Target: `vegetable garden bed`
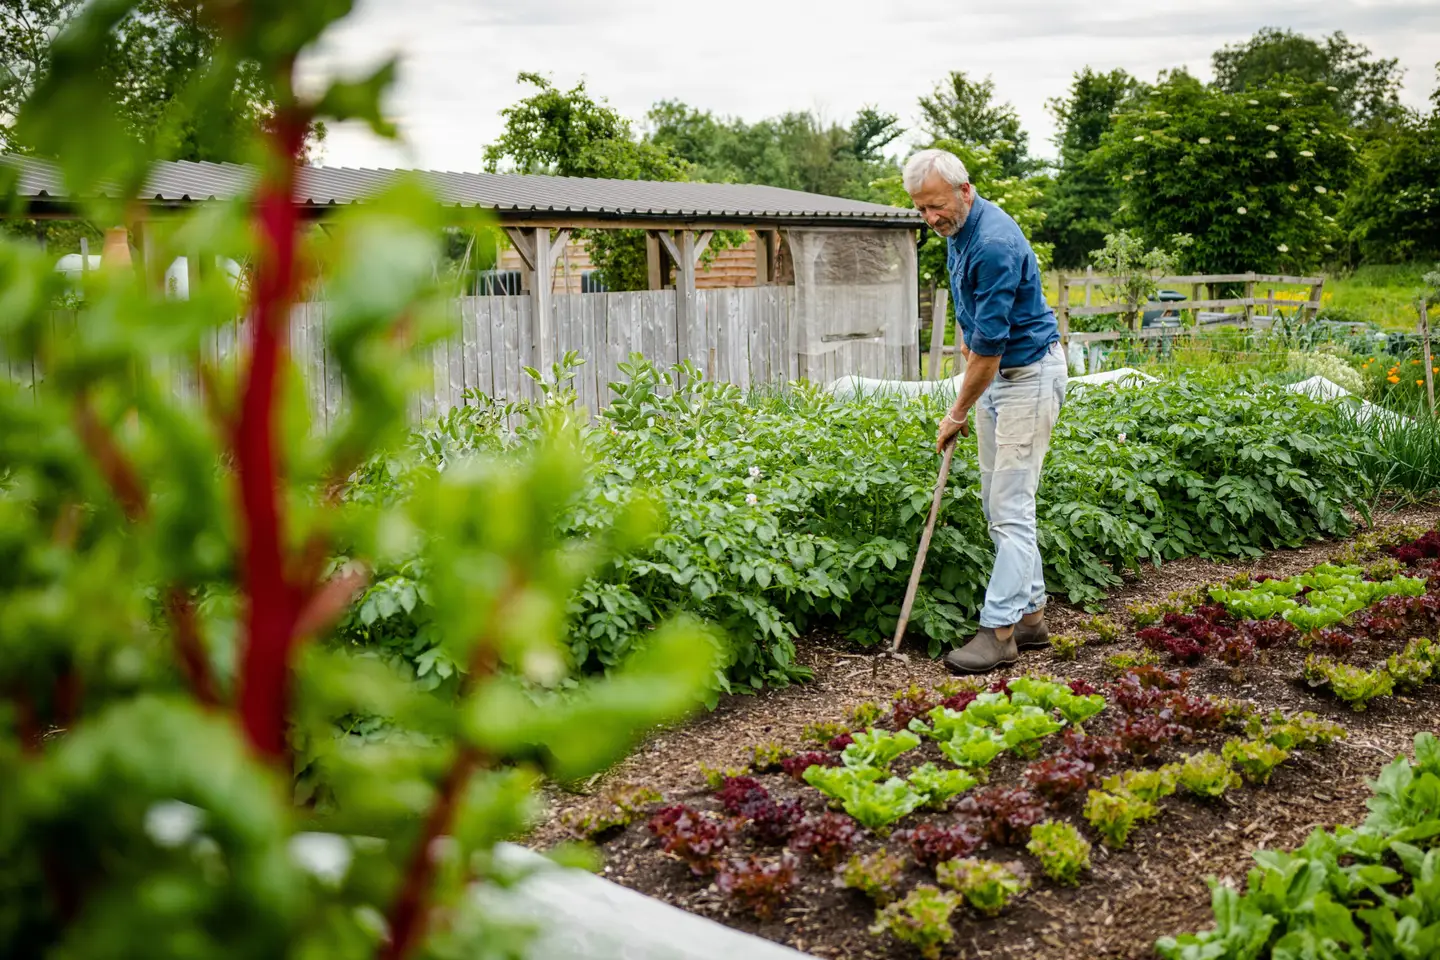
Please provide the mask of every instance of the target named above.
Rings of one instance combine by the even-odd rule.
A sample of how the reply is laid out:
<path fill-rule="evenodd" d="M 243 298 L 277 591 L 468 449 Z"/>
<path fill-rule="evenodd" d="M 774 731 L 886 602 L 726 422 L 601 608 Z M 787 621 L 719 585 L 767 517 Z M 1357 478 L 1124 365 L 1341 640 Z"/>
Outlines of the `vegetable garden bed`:
<path fill-rule="evenodd" d="M 586 796 L 558 795 L 550 819 L 533 838 L 543 845 L 598 825 L 585 817 L 607 812 L 624 822 L 598 834 L 606 876 L 671 903 L 820 956 L 908 957 L 922 954 L 887 931 L 874 932 L 876 905 L 840 880 L 849 857 L 888 853 L 901 865 L 895 896 L 927 884 L 926 905 L 953 910 L 949 923 L 927 925 L 931 933 L 951 931 L 938 956 L 1067 957 L 1153 957 L 1156 938 L 1211 926 L 1207 875 L 1242 884 L 1254 849 L 1298 847 L 1313 827 L 1363 821 L 1368 781 L 1440 716 L 1440 684 L 1419 682 L 1402 650 L 1433 665 L 1434 655 L 1409 641 L 1440 633 L 1440 582 L 1433 538 L 1415 551 L 1394 551 L 1389 541 L 1414 539 L 1418 529 L 1270 555 L 1248 567 L 1181 560 L 1108 598 L 1107 613 L 1121 635 L 1104 645 L 1087 614 L 1055 604 L 1051 629 L 1089 637 L 1072 662 L 1045 650 L 1025 655 L 1016 673 L 1053 675 L 1055 686 L 1021 683 L 978 699 L 934 662 L 884 663 L 875 674 L 870 656 L 839 652 L 835 639 L 811 635 L 800 643 L 800 658 L 817 676 L 811 684 L 723 702 L 714 714 L 656 737 Z M 1332 647 L 1336 660 L 1401 682 L 1356 713 L 1327 686 L 1302 679 L 1317 643 Z M 1090 846 L 1090 865 L 1074 887 L 1048 878 L 1027 837 L 1039 821 L 1071 825 Z M 1304 632 L 1242 624 L 1213 603 L 1210 586 L 1240 609 L 1255 596 L 1221 593 L 1242 588 L 1238 575 L 1278 581 L 1260 592 L 1296 597 Z M 872 825 L 847 828 L 818 789 L 847 767 L 884 764 L 891 744 L 888 794 L 880 804 L 849 802 L 850 810 Z M 1014 729 L 1038 723 L 988 762 L 923 735 L 925 727 Z M 1159 780 L 1158 814 L 1137 824 L 1124 844 L 1102 838 L 1100 807 L 1143 802 Z M 880 825 L 956 766 L 957 757 L 983 785 Z M 1002 907 L 1005 874 L 954 893 L 943 882 L 1010 863 L 1022 891 Z M 883 731 L 843 752 L 821 742 L 835 724 Z M 1069 682 L 1080 695 L 1094 688 L 1107 703 L 1090 719 L 1053 701 L 1070 696 Z M 1323 625 L 1317 586 L 1349 597 L 1341 623 Z M 1192 664 L 1179 664 L 1160 633 L 1206 649 Z M 1149 638 L 1159 663 L 1125 675 L 1116 654 L 1141 658 L 1144 648 Z M 637 784 L 661 795 L 623 796 L 628 812 L 610 806 L 618 784 Z M 917 746 L 894 736 L 894 703 L 901 705 L 901 727 L 921 731 Z M 1242 657 L 1246 641 L 1271 635 L 1282 635 L 1279 645 Z M 814 751 L 816 755 L 761 769 L 772 749 L 777 754 Z M 1318 565 L 1332 560 L 1368 566 L 1370 578 Z M 1099 746 L 1117 733 L 1125 739 L 1108 765 Z M 1235 782 L 1242 771 L 1263 780 L 1263 767 L 1278 760 L 1267 784 Z M 723 780 L 724 768 L 748 766 L 753 780 Z M 1024 725 L 989 715 L 1029 709 Z M 1063 728 L 1072 712 L 1087 736 Z M 1287 722 L 1308 712 L 1300 737 Z M 1434 525 L 1436 514 L 1421 512 L 1406 518 Z M 1406 575 L 1427 579 L 1422 596 L 1408 581 Z M 1286 748 L 1281 757 L 1256 745 L 1264 741 Z M 729 843 L 715 851 L 704 846 L 721 834 Z M 928 709 L 947 696 L 952 713 Z M 1309 571 L 1305 586 L 1280 583 Z M 1144 690 L 1181 681 L 1180 691 Z M 1183 657 L 1194 653 L 1179 641 L 1170 645 Z M 996 735 L 966 729 L 964 740 Z M 814 760 L 835 767 L 804 772 Z M 1228 649 L 1234 664 L 1215 659 Z"/>

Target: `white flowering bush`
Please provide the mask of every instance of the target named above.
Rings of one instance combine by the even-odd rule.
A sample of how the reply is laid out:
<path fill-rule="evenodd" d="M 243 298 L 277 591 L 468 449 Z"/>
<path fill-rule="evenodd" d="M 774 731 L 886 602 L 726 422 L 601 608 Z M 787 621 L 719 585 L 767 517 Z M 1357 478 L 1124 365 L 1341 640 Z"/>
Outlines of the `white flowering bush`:
<path fill-rule="evenodd" d="M 1353 394 L 1362 395 L 1366 392 L 1365 379 L 1357 369 L 1340 357 L 1327 352 L 1315 352 L 1289 351 L 1288 362 L 1290 369 L 1306 377 L 1321 376 L 1342 387 Z"/>
<path fill-rule="evenodd" d="M 1136 230 L 1147 245 L 1156 246 L 1175 234 L 1190 234 L 1196 240 L 1182 255 L 1182 269 L 1194 273 L 1293 272 L 1309 271 L 1332 256 L 1344 237 L 1335 217 L 1358 167 L 1358 145 L 1332 111 L 1324 86 L 1299 84 L 1287 90 L 1266 89 L 1235 96 L 1176 79 L 1158 86 L 1148 103 L 1117 116 L 1097 155 L 1121 192 L 1116 224 Z"/>

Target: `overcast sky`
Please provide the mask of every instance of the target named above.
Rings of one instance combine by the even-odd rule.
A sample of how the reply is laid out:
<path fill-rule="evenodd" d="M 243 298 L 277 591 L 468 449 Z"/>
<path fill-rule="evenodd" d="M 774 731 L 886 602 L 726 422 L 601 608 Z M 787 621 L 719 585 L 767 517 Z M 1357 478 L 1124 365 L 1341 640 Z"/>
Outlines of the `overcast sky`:
<path fill-rule="evenodd" d="M 1317 36 L 1338 30 L 1406 68 L 1403 102 L 1420 108 L 1435 84 L 1434 62 L 1440 58 L 1440 3 L 1435 0 L 1111 0 L 1103 4 L 1042 0 L 996 0 L 983 4 L 910 0 L 667 0 L 356 0 L 357 12 L 301 68 L 309 85 L 328 75 L 353 74 L 393 53 L 401 54 L 401 78 L 387 106 L 406 140 L 401 148 L 349 126 L 332 129 L 321 162 L 333 166 L 395 166 L 458 171 L 482 170 L 484 146 L 501 131 L 500 110 L 524 94 L 514 78 L 522 70 L 548 74 L 565 89 L 579 80 L 638 123 L 654 101 L 668 98 L 753 121 L 789 110 L 816 109 L 823 117 L 846 122 L 861 105 L 873 104 L 913 124 L 916 99 L 952 68 L 994 77 L 999 95 L 1015 105 L 1036 151 L 1051 156 L 1054 125 L 1044 101 L 1064 92 L 1074 71 L 1086 65 L 1103 71 L 1119 66 L 1148 81 L 1161 69 L 1182 65 L 1208 80 L 1210 53 L 1265 26 L 1281 26 Z"/>

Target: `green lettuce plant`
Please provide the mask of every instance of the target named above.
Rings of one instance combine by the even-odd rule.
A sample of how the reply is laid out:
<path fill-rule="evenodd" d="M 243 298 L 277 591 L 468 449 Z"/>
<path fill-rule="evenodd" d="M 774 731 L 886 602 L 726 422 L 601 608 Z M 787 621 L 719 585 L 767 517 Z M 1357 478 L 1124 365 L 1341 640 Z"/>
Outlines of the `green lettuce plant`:
<path fill-rule="evenodd" d="M 1273 770 L 1291 756 L 1289 751 L 1266 740 L 1248 740 L 1235 738 L 1227 741 L 1223 746 L 1221 755 L 1227 763 L 1240 772 L 1246 782 L 1255 785 L 1263 785 L 1269 782 Z"/>
<path fill-rule="evenodd" d="M 853 743 L 845 748 L 842 754 L 842 762 L 849 767 L 873 767 L 887 771 L 895 759 L 918 746 L 921 741 L 919 736 L 907 730 L 893 732 L 871 729 L 853 733 Z"/>
<path fill-rule="evenodd" d="M 854 854 L 839 871 L 836 882 L 841 886 L 859 891 L 882 907 L 898 898 L 907 861 L 903 856 L 882 849 L 867 855 Z"/>
<path fill-rule="evenodd" d="M 1047 877 L 1060 884 L 1072 886 L 1078 885 L 1082 876 L 1091 866 L 1091 845 L 1072 824 L 1062 821 L 1046 821 L 1032 828 L 1031 837 L 1026 849 L 1039 860 L 1042 870 Z"/>
<path fill-rule="evenodd" d="M 1096 830 L 1109 848 L 1118 850 L 1124 847 L 1132 830 L 1137 823 L 1157 816 L 1160 810 L 1154 803 L 1130 793 L 1091 790 L 1088 795 L 1083 814 L 1088 823 Z"/>
<path fill-rule="evenodd" d="M 1219 797 L 1228 790 L 1241 784 L 1240 778 L 1222 756 L 1208 751 L 1188 755 L 1175 773 L 1178 784 L 1195 796 L 1206 798 Z"/>
<path fill-rule="evenodd" d="M 940 810 L 948 800 L 976 786 L 979 781 L 975 776 L 963 770 L 942 769 L 931 763 L 926 763 L 912 770 L 907 779 L 912 788 L 924 796 L 926 806 Z"/>
<path fill-rule="evenodd" d="M 1019 863 L 1008 864 L 975 858 L 959 858 L 939 863 L 936 868 L 937 879 L 939 883 L 960 893 L 971 907 L 987 917 L 998 916 L 1010 902 L 1028 890 L 1030 883 Z"/>
<path fill-rule="evenodd" d="M 904 899 L 894 902 L 877 911 L 875 923 L 869 928 L 872 935 L 880 936 L 887 933 L 904 943 L 916 948 L 925 960 L 939 960 L 944 945 L 949 943 L 955 937 L 950 917 L 961 901 L 958 896 L 927 884 L 919 884 Z"/>
<path fill-rule="evenodd" d="M 1385 669 L 1367 670 L 1342 663 L 1331 658 L 1312 654 L 1308 656 L 1303 666 L 1303 677 L 1313 686 L 1326 686 L 1357 713 L 1365 710 L 1370 701 L 1376 698 L 1391 695 L 1394 689 L 1394 680 Z"/>

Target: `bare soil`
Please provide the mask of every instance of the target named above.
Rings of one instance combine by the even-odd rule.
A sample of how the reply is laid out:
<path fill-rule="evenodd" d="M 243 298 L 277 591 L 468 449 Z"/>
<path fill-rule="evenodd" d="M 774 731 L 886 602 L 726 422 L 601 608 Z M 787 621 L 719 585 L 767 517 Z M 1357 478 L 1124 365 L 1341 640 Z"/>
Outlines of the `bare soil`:
<path fill-rule="evenodd" d="M 1254 849 L 1298 846 L 1314 828 L 1357 823 L 1365 817 L 1366 781 L 1395 756 L 1409 751 L 1415 732 L 1440 728 L 1440 686 L 1430 684 L 1418 695 L 1383 699 L 1361 714 L 1299 681 L 1303 650 L 1270 650 L 1267 661 L 1249 666 L 1240 682 L 1211 660 L 1192 671 L 1190 691 L 1249 701 L 1262 709 L 1309 710 L 1346 726 L 1350 737 L 1316 752 L 1295 752 L 1265 787 L 1237 789 L 1209 803 L 1178 795 L 1165 800 L 1161 817 L 1135 831 L 1126 849 L 1114 853 L 1095 843 L 1093 871 L 1078 888 L 1056 887 L 1038 874 L 1032 891 L 995 921 L 956 913 L 956 936 L 944 956 L 1054 960 L 1152 957 L 1155 938 L 1210 925 L 1208 877 L 1242 885 Z M 917 656 L 904 663 L 879 659 L 836 636 L 819 633 L 801 638 L 798 658 L 816 674 L 809 684 L 724 699 L 714 711 L 648 738 L 630 757 L 577 793 L 551 792 L 549 813 L 529 840 L 542 849 L 567 837 L 560 815 L 588 803 L 610 783 L 638 783 L 660 790 L 668 801 L 715 809 L 698 769 L 748 764 L 752 745 L 773 740 L 803 750 L 802 731 L 808 722 L 844 720 L 849 709 L 864 700 L 888 701 L 891 692 L 914 683 L 931 689 L 948 676 L 941 663 Z M 795 894 L 774 919 L 759 921 L 721 895 L 710 880 L 693 877 L 685 865 L 664 857 L 641 819 L 601 845 L 606 877 L 677 906 L 820 957 L 872 958 L 917 956 L 909 947 L 867 933 L 875 908 L 859 894 L 836 886 L 830 874 L 805 863 Z M 1245 562 L 1180 561 L 1147 571 L 1107 598 L 1107 613 L 1128 632 L 1118 646 L 1085 646 L 1075 661 L 1059 661 L 1047 650 L 1025 652 L 1012 672 L 1038 671 L 1099 684 L 1108 679 L 1104 659 L 1121 649 L 1134 648 L 1126 605 L 1247 573 L 1292 575 L 1330 558 L 1343 543 L 1323 542 Z M 779 772 L 758 776 L 776 798 L 801 797 L 810 813 L 823 810 L 823 796 Z M 1052 632 L 1077 631 L 1090 614 L 1053 601 L 1048 613 Z M 1376 520 L 1378 525 L 1440 523 L 1440 507 L 1410 508 Z M 1001 757 L 992 768 L 991 783 L 1015 785 L 1024 763 Z M 1166 749 L 1158 762 L 1198 749 L 1216 749 L 1226 736 L 1217 733 L 1204 742 Z M 1362 663 L 1394 651 L 1367 649 L 1362 642 L 1344 659 Z M 1003 860 L 1034 861 L 1020 849 L 997 848 L 981 854 Z M 1056 813 L 1082 825 L 1076 800 Z M 868 834 L 861 853 L 885 844 Z M 934 882 L 913 865 L 914 881 Z M 943 821 L 956 815 L 943 813 L 920 818 Z"/>

